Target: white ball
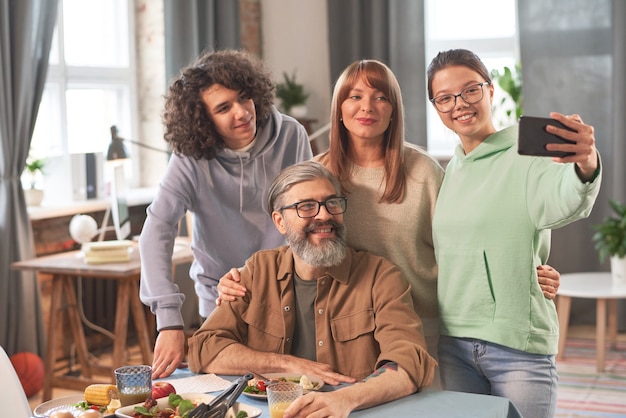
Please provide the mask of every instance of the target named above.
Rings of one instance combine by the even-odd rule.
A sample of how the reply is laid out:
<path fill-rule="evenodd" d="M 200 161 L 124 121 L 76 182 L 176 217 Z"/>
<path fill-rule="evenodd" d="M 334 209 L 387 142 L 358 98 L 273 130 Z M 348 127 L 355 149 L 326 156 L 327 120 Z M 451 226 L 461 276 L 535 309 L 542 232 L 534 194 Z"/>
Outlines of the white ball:
<path fill-rule="evenodd" d="M 75 241 L 82 244 L 83 243 L 90 242 L 97 233 L 98 229 L 97 223 L 93 217 L 86 215 L 75 215 L 71 220 L 69 225 L 69 229 L 70 235 Z"/>

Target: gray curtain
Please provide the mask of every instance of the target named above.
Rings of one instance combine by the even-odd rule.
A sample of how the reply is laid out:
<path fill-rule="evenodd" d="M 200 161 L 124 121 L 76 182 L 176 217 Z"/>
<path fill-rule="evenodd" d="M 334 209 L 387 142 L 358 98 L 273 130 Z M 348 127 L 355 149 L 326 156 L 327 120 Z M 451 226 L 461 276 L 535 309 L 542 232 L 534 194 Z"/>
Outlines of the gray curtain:
<path fill-rule="evenodd" d="M 348 64 L 359 59 L 378 59 L 388 64 L 397 77 L 401 86 L 406 115 L 405 124 L 407 141 L 425 147 L 427 143 L 426 116 L 425 46 L 424 37 L 424 0 L 328 0 L 329 41 L 331 74 L 333 83 Z"/>
<path fill-rule="evenodd" d="M 232 48 L 240 48 L 239 19 L 239 2 L 230 0 L 164 0 L 165 35 L 166 79 L 167 86 L 172 77 L 176 76 L 181 68 L 191 63 L 195 57 L 205 50 Z"/>
<path fill-rule="evenodd" d="M 610 213 L 608 202 L 611 198 L 626 202 L 625 133 L 625 111 L 626 73 L 625 42 L 626 2 L 619 0 L 527 0 L 518 2 L 524 99 L 524 113 L 531 115 L 547 116 L 551 110 L 580 114 L 584 121 L 594 126 L 597 145 L 602 157 L 603 167 L 603 185 L 594 210 L 589 218 L 553 232 L 550 262 L 563 273 L 589 271 L 609 271 L 608 261 L 601 265 L 591 239 L 593 232 L 592 225 L 599 222 Z M 576 300 L 577 305 L 573 309 L 573 321 L 592 322 L 595 303 Z M 626 318 L 622 306 L 622 322 Z"/>
<path fill-rule="evenodd" d="M 11 269 L 11 262 L 34 257 L 34 244 L 31 227 L 20 179 L 28 153 L 37 113 L 46 77 L 50 47 L 57 11 L 57 0 L 0 0 L 0 234 L 3 243 L 0 247 L 0 343 L 9 354 L 21 351 L 29 351 L 42 355 L 44 350 L 43 329 L 38 282 L 35 274 L 18 272 Z"/>

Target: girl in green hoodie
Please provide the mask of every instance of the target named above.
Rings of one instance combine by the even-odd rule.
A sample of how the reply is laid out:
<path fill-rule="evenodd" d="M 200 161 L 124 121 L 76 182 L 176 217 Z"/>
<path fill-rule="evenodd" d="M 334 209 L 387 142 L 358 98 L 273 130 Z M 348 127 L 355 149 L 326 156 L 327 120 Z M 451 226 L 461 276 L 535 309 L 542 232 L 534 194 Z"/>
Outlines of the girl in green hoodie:
<path fill-rule="evenodd" d="M 429 97 L 445 126 L 457 133 L 460 141 L 448 166 L 436 204 L 433 222 L 433 237 L 438 267 L 438 296 L 441 330 L 439 353 L 441 380 L 443 389 L 497 395 L 509 398 L 525 417 L 548 417 L 554 415 L 558 380 L 555 363 L 558 341 L 558 322 L 554 302 L 545 298 L 537 281 L 536 266 L 546 263 L 550 247 L 550 230 L 589 216 L 600 187 L 599 160 L 592 127 L 583 123 L 578 115 L 549 114 L 574 132 L 548 126 L 549 132 L 570 140 L 575 143 L 547 146 L 551 150 L 574 152 L 573 156 L 553 159 L 518 155 L 516 125 L 496 132 L 491 113 L 494 88 L 487 69 L 475 54 L 467 50 L 457 49 L 438 53 L 427 70 Z"/>

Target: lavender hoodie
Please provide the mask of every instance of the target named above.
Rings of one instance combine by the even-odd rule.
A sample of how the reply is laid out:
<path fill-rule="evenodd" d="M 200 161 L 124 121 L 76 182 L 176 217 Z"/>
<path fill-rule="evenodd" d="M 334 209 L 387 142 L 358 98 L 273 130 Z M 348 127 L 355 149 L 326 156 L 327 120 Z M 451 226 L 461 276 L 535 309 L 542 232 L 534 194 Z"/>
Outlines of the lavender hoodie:
<path fill-rule="evenodd" d="M 218 281 L 230 268 L 242 266 L 255 251 L 277 247 L 284 244 L 284 238 L 276 229 L 268 213 L 265 200 L 267 188 L 282 168 L 313 158 L 306 131 L 295 119 L 280 113 L 274 108 L 267 123 L 258 130 L 253 147 L 243 153 L 227 149 L 219 150 L 215 159 L 209 160 L 177 155 L 172 156 L 153 202 L 149 206 L 139 242 L 141 259 L 140 298 L 157 317 L 157 329 L 183 325 L 181 307 L 185 297 L 173 280 L 171 258 L 179 221 L 189 209 L 193 214 L 193 228 L 192 247 L 194 258 L 190 271 L 199 300 L 199 314 L 206 318 L 214 308 Z"/>

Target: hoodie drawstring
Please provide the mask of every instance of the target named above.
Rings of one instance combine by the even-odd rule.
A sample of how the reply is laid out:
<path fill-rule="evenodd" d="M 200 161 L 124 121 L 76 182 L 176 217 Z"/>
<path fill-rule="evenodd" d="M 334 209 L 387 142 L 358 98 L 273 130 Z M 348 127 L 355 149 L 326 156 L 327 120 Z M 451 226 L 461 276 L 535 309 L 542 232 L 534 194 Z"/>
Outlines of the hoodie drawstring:
<path fill-rule="evenodd" d="M 262 154 L 261 156 L 264 175 L 264 182 L 262 198 L 261 200 L 262 208 L 262 209 L 267 212 L 270 210 L 264 205 L 266 205 L 266 201 L 265 197 L 268 186 L 268 185 L 265 161 L 264 160 L 264 155 L 266 154 Z"/>
<path fill-rule="evenodd" d="M 239 210 L 241 214 L 243 211 L 243 192 L 244 170 L 244 162 L 242 156 L 238 154 L 238 158 L 240 163 L 240 170 L 239 193 L 240 202 L 239 205 Z M 261 157 L 261 162 L 263 169 L 263 195 L 264 197 L 268 187 L 268 183 L 267 168 L 265 164 L 265 156 L 264 153 Z M 261 200 L 262 209 L 267 210 L 266 203 L 265 199 L 263 197 Z"/>
<path fill-rule="evenodd" d="M 243 160 L 241 156 L 239 156 L 240 166 L 240 176 L 239 191 L 240 203 L 239 208 L 241 214 L 243 211 L 243 187 L 244 173 Z"/>

